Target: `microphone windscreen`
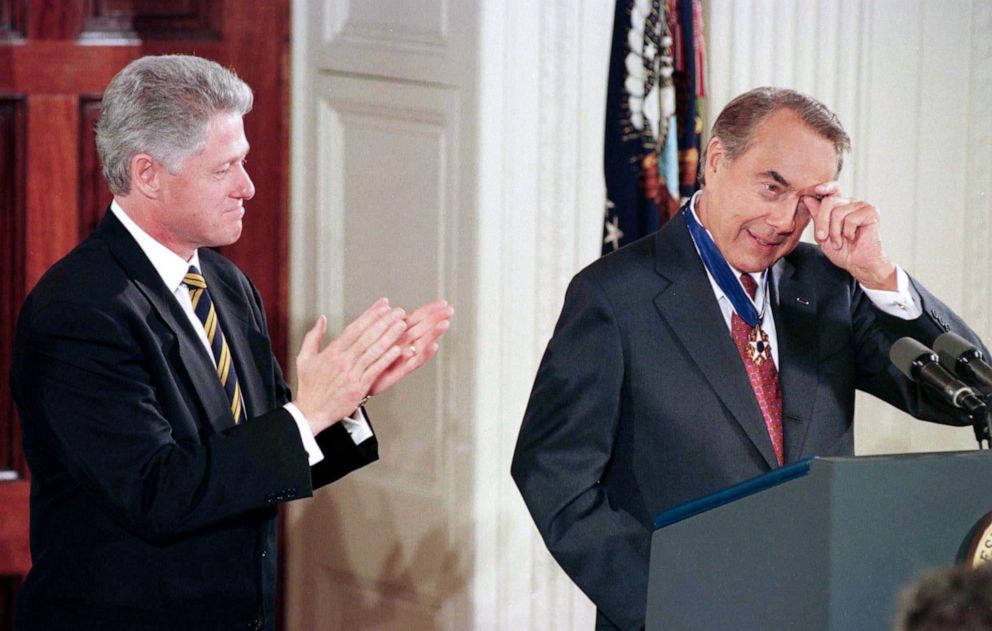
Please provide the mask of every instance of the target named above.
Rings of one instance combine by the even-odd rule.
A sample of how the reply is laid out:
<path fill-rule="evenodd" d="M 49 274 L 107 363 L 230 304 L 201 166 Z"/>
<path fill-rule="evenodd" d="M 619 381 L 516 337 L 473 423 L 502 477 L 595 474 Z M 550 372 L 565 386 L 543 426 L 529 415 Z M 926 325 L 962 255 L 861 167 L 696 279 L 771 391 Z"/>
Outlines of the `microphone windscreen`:
<path fill-rule="evenodd" d="M 976 346 L 972 343 L 953 332 L 945 332 L 936 338 L 934 345 L 934 351 L 937 352 L 944 367 L 953 370 L 954 364 L 960 356 L 969 351 L 977 350 Z"/>
<path fill-rule="evenodd" d="M 894 343 L 890 350 L 889 357 L 892 362 L 905 376 L 914 381 L 917 381 L 912 372 L 912 363 L 922 355 L 933 355 L 932 351 L 927 347 L 913 338 L 907 337 L 903 337 Z"/>

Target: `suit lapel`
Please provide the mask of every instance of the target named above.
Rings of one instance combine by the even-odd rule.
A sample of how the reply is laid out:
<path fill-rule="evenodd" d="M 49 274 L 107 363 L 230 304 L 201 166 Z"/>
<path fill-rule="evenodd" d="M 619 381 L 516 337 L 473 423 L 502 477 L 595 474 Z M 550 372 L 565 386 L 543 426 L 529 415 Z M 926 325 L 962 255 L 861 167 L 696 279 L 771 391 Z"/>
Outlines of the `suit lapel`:
<path fill-rule="evenodd" d="M 714 391 L 770 466 L 776 466 L 777 460 L 762 416 L 741 359 L 713 293 L 709 280 L 680 212 L 656 236 L 656 271 L 671 283 L 653 299 L 661 316 L 670 326 Z"/>
<path fill-rule="evenodd" d="M 773 284 L 775 291 L 772 302 L 778 343 L 779 371 L 783 395 L 783 425 L 786 461 L 795 461 L 801 453 L 811 421 L 817 382 L 818 332 L 818 322 L 816 298 L 814 287 L 795 278 L 795 269 L 787 257 L 783 262 L 780 275 Z"/>
<path fill-rule="evenodd" d="M 192 325 L 173 295 L 137 243 L 112 213 L 108 211 L 98 230 L 103 233 L 115 258 L 175 336 L 181 365 L 173 366 L 173 370 L 184 371 L 188 376 L 205 411 L 208 423 L 218 432 L 233 426 L 233 421 L 227 396 L 221 385 L 214 366 Z"/>

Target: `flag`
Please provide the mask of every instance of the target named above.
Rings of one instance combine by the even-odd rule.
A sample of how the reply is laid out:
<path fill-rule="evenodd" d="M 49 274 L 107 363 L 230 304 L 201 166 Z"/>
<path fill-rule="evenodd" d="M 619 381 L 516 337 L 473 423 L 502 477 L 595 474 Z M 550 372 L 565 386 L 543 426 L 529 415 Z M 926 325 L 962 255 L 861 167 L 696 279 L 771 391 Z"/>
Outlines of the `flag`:
<path fill-rule="evenodd" d="M 669 131 L 675 126 L 675 97 L 672 79 L 672 41 L 663 0 L 616 0 L 607 100 L 604 148 L 604 171 L 607 193 L 602 250 L 605 254 L 654 231 L 678 209 L 678 201 L 669 190 L 665 170 L 672 174 L 671 157 L 677 155 L 670 151 L 666 161 L 664 151 L 667 138 L 677 136 Z"/>
<path fill-rule="evenodd" d="M 702 100 L 705 96 L 705 62 L 702 13 L 702 0 L 667 0 L 669 21 L 674 41 L 674 66 L 673 81 L 675 85 L 679 176 L 679 194 L 682 199 L 688 199 L 698 188 L 698 178 L 703 122 L 701 112 Z"/>

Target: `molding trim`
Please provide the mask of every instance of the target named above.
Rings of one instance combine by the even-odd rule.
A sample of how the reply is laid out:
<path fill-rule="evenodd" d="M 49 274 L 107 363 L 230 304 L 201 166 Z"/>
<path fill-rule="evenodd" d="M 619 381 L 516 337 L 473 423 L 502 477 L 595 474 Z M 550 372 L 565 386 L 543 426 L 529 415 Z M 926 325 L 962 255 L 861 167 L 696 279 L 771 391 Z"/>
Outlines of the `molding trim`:
<path fill-rule="evenodd" d="M 28 0 L 0 0 L 0 42 L 22 41 L 26 37 L 27 29 Z"/>
<path fill-rule="evenodd" d="M 465 65 L 465 53 L 476 50 L 477 42 L 474 38 L 476 2 L 441 0 L 380 0 L 374 3 L 351 0 L 327 0 L 315 3 L 311 12 L 314 45 L 312 61 L 323 71 L 382 77 L 387 80 L 398 80 L 466 87 L 464 80 L 471 75 L 471 68 Z M 310 6 L 306 0 L 297 0 L 302 6 Z"/>
<path fill-rule="evenodd" d="M 26 272 L 25 243 L 27 212 L 25 201 L 26 143 L 26 100 L 24 95 L 0 95 L 0 266 L 5 271 L 0 280 L 0 366 L 0 383 L 5 384 L 0 390 L 0 470 L 14 470 L 22 479 L 28 472 L 21 447 L 20 425 L 16 420 L 16 410 L 9 386 L 13 338 L 17 316 L 26 292 L 25 281 Z"/>
<path fill-rule="evenodd" d="M 417 13 L 432 12 L 436 19 L 435 28 L 425 29 L 400 28 L 405 21 L 391 24 L 357 21 L 351 18 L 350 6 L 352 2 L 348 0 L 335 0 L 328 4 L 323 39 L 324 45 L 347 45 L 370 46 L 381 49 L 441 56 L 445 55 L 448 42 L 448 18 L 449 9 L 447 0 L 434 0 L 433 7 L 427 6 L 429 2 L 421 2 L 417 8 Z"/>

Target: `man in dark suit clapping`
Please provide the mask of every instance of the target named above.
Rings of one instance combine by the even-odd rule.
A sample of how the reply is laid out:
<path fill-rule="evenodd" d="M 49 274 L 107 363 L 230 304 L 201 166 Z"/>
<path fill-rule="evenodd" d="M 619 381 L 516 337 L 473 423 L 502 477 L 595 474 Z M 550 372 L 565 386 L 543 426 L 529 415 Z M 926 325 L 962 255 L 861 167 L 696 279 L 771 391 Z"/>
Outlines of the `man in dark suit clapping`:
<path fill-rule="evenodd" d="M 261 300 L 250 280 L 228 260 L 207 248 L 236 242 L 254 185 L 245 168 L 249 147 L 241 120 L 252 107 L 252 90 L 227 69 L 195 56 L 139 58 L 119 73 L 105 91 L 97 137 L 100 158 L 114 201 L 97 230 L 44 275 L 24 303 L 16 330 L 11 384 L 22 422 L 25 454 L 32 473 L 31 542 L 33 565 L 19 598 L 17 629 L 274 629 L 276 504 L 303 496 L 377 458 L 377 441 L 361 406 L 365 399 L 393 385 L 433 356 L 453 311 L 441 300 L 407 313 L 380 299 L 321 350 L 327 322 L 322 316 L 305 337 L 297 361 L 299 388 L 293 397 L 272 354 Z"/>

